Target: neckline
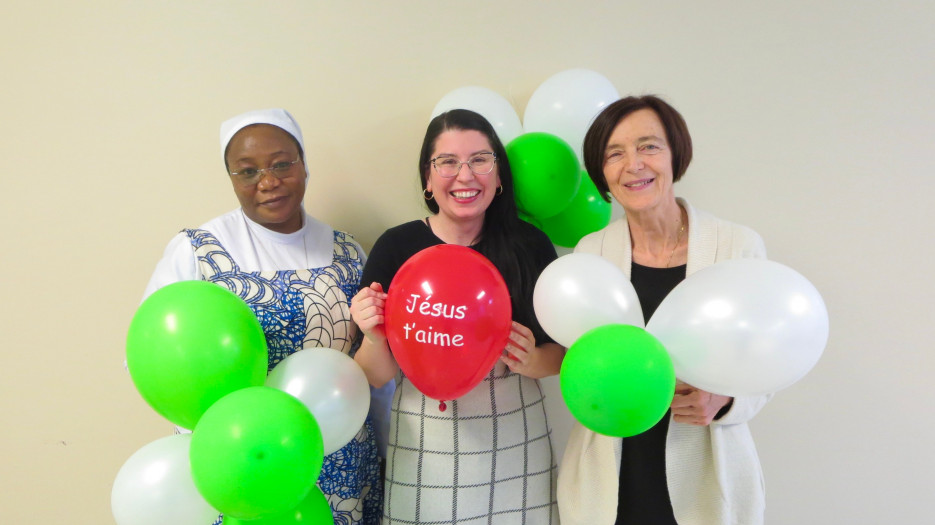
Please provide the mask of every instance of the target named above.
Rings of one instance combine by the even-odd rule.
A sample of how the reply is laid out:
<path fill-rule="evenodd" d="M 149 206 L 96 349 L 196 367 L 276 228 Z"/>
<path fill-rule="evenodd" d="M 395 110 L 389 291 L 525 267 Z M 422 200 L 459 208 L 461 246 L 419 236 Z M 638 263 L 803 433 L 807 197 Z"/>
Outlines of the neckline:
<path fill-rule="evenodd" d="M 453 244 L 447 242 L 437 235 L 432 228 L 429 219 L 430 221 L 431 216 L 427 216 L 422 220 L 420 221 L 430 234 L 443 244 Z M 480 243 L 483 237 L 479 237 L 474 242 L 468 245 L 461 245 L 466 247 L 473 248 L 477 247 Z"/>
<path fill-rule="evenodd" d="M 631 261 L 632 266 L 636 268 L 644 269 L 652 271 L 663 271 L 670 270 L 668 271 L 683 269 L 687 268 L 687 263 L 675 266 L 667 267 L 654 267 L 642 265 L 634 261 Z"/>
<path fill-rule="evenodd" d="M 278 242 L 282 243 L 291 241 L 297 238 L 304 238 L 309 229 L 310 223 L 303 212 L 302 218 L 302 226 L 296 231 L 287 233 L 283 233 L 272 230 L 252 220 L 246 214 L 241 207 L 241 215 L 248 227 L 248 231 L 254 234 L 260 234 Z"/>

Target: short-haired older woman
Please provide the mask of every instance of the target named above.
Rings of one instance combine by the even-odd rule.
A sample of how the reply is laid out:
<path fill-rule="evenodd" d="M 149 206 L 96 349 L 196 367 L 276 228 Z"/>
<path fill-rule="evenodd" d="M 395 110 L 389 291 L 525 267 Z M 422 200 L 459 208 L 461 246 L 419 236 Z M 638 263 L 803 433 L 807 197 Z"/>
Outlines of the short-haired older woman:
<path fill-rule="evenodd" d="M 183 280 L 207 280 L 229 289 L 243 298 L 256 314 L 264 330 L 269 351 L 269 370 L 287 356 L 303 348 L 328 347 L 349 353 L 357 331 L 350 318 L 350 299 L 358 289 L 365 254 L 351 237 L 308 215 L 302 205 L 309 173 L 300 128 L 291 115 L 281 108 L 246 112 L 220 124 L 220 146 L 227 174 L 241 206 L 196 228 L 183 230 L 171 240 L 146 289 L 147 296 L 164 285 Z M 371 525 L 379 522 L 382 492 L 374 430 L 369 419 L 346 447 L 326 456 L 318 484 L 329 501 L 337 524 Z"/>
<path fill-rule="evenodd" d="M 747 423 L 763 406 L 769 396 L 734 398 L 717 395 L 678 381 L 670 411 L 656 426 L 640 435 L 622 439 L 596 434 L 575 422 L 563 459 L 559 476 L 559 507 L 563 525 L 646 524 L 757 524 L 763 521 L 765 495 L 760 465 Z M 608 105 L 595 120 L 586 135 L 583 150 L 587 172 L 609 203 L 609 194 L 624 208 L 625 216 L 580 241 L 574 251 L 601 255 L 617 265 L 629 276 L 638 296 L 647 322 L 667 294 L 688 275 L 724 259 L 766 257 L 762 239 L 753 230 L 718 218 L 695 208 L 674 194 L 674 184 L 684 175 L 692 157 L 692 141 L 682 116 L 670 105 L 654 95 L 624 98 Z"/>

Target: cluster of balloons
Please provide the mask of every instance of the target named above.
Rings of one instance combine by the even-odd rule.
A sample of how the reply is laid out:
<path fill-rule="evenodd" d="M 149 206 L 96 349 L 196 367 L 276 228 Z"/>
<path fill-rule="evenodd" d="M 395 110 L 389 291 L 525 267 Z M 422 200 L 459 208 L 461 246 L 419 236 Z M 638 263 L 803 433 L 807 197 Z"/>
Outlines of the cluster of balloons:
<path fill-rule="evenodd" d="M 130 324 L 127 339 L 127 366 L 136 388 L 153 409 L 170 421 L 193 432 L 159 439 L 137 451 L 119 470 L 110 498 L 117 525 L 203 524 L 212 522 L 220 512 L 225 514 L 224 523 L 281 524 L 332 523 L 330 507 L 316 484 L 325 455 L 338 450 L 354 436 L 366 419 L 371 394 L 364 373 L 352 359 L 337 350 L 322 348 L 300 350 L 283 360 L 267 375 L 268 352 L 262 327 L 250 308 L 237 295 L 215 284 L 202 281 L 182 281 L 157 290 L 140 305 Z"/>
<path fill-rule="evenodd" d="M 818 361 L 828 340 L 828 314 L 820 294 L 805 277 L 779 263 L 758 259 L 739 259 L 720 262 L 686 277 L 660 304 L 646 328 L 637 296 L 626 276 L 614 264 L 594 254 L 574 253 L 558 258 L 542 272 L 534 290 L 534 309 L 542 327 L 558 342 L 569 347 L 560 371 L 560 389 L 570 411 L 581 424 L 601 434 L 623 437 L 636 435 L 652 427 L 666 413 L 674 394 L 675 377 L 698 388 L 726 396 L 758 395 L 778 391 L 801 379 Z"/>
<path fill-rule="evenodd" d="M 437 104 L 432 113 L 433 117 L 449 109 L 462 108 L 478 112 L 490 121 L 505 146 L 513 173 L 517 206 L 522 218 L 542 229 L 557 246 L 572 247 L 585 235 L 606 226 L 610 220 L 611 206 L 602 197 L 582 167 L 582 142 L 592 120 L 606 106 L 619 98 L 619 94 L 611 82 L 599 73 L 586 69 L 570 69 L 551 76 L 534 91 L 526 107 L 522 123 L 509 101 L 490 89 L 474 86 L 461 87 L 446 94 Z"/>
<path fill-rule="evenodd" d="M 463 246 L 443 244 L 427 248 L 416 253 L 402 265 L 392 280 L 385 304 L 385 328 L 387 339 L 400 368 L 417 389 L 428 397 L 441 401 L 440 410 L 447 408 L 443 401 L 457 398 L 468 392 L 486 376 L 505 348 L 511 329 L 512 309 L 508 290 L 502 277 L 494 265 L 482 255 L 474 250 Z"/>

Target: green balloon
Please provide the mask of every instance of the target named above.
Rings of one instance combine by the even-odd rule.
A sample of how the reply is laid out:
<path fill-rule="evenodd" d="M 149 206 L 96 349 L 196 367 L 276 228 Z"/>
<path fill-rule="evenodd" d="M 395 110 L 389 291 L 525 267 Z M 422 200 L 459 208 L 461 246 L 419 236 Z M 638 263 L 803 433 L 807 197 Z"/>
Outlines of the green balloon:
<path fill-rule="evenodd" d="M 286 392 L 269 387 L 261 386 L 242 389 L 229 394 L 211 406 L 193 430 L 190 451 L 191 472 L 195 485 L 206 501 L 221 512 L 234 518 L 249 520 L 285 513 L 294 508 L 304 500 L 315 485 L 323 464 L 323 444 L 320 429 L 314 417 L 302 402 Z"/>
<path fill-rule="evenodd" d="M 513 176 L 516 202 L 520 210 L 538 219 L 554 216 L 568 206 L 576 193 L 581 179 L 578 159 L 573 149 L 562 139 L 552 134 L 541 132 L 521 134 L 506 146 L 506 150 Z"/>
<path fill-rule="evenodd" d="M 522 220 L 540 229 L 541 231 L 542 227 L 541 222 L 535 218 L 525 213 L 520 210 L 517 210 L 518 217 Z"/>
<path fill-rule="evenodd" d="M 334 520 L 329 503 L 319 488 L 313 487 L 305 500 L 296 507 L 287 512 L 253 520 L 246 520 L 225 516 L 221 525 L 334 525 Z"/>
<path fill-rule="evenodd" d="M 598 433 L 618 437 L 627 437 L 639 434 L 654 426 L 667 412 L 674 396 L 675 382 L 674 369 L 667 351 L 657 339 L 643 329 L 635 326 L 619 324 L 609 324 L 592 329 L 581 336 L 568 350 L 560 369 L 560 386 L 563 397 L 572 415 L 584 426 Z"/>
<path fill-rule="evenodd" d="M 252 311 L 243 300 L 225 288 L 207 281 L 182 281 L 165 286 L 152 294 L 139 306 L 129 326 L 126 348 L 127 366 L 136 388 L 155 411 L 182 428 L 192 429 L 202 415 L 214 402 L 231 392 L 245 387 L 263 385 L 266 376 L 268 352 L 262 327 Z"/>
<path fill-rule="evenodd" d="M 605 227 L 609 223 L 611 215 L 611 204 L 604 200 L 586 171 L 581 170 L 581 183 L 577 192 L 569 205 L 558 214 L 541 220 L 541 229 L 547 234 L 554 244 L 565 247 L 574 247 L 583 236 Z"/>

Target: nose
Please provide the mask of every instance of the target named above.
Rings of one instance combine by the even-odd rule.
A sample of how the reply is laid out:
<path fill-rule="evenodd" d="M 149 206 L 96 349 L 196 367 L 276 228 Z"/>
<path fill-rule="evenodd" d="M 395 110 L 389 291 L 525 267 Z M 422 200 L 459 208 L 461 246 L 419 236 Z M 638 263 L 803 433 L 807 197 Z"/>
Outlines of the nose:
<path fill-rule="evenodd" d="M 633 154 L 626 157 L 624 169 L 630 173 L 635 173 L 643 169 L 644 165 L 641 154 L 637 152 Z"/>
<path fill-rule="evenodd" d="M 262 191 L 268 191 L 273 189 L 277 187 L 281 182 L 279 178 L 274 175 L 272 171 L 264 168 L 261 172 L 260 179 L 257 183 L 257 187 Z"/>
<path fill-rule="evenodd" d="M 463 180 L 469 180 L 469 178 L 473 178 L 474 174 L 466 162 L 459 165 L 457 174 L 455 178 L 458 180 L 462 180 L 462 174 L 466 174 Z"/>

